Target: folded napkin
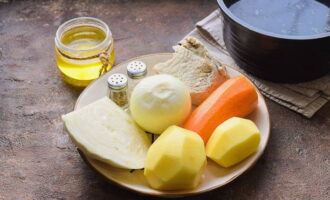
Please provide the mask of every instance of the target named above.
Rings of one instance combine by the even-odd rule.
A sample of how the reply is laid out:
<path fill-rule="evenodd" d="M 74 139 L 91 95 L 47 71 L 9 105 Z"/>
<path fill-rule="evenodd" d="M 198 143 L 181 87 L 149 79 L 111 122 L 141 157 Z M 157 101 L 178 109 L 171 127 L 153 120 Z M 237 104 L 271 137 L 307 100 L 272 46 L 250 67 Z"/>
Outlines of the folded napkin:
<path fill-rule="evenodd" d="M 249 77 L 265 96 L 276 102 L 309 118 L 313 116 L 318 110 L 330 100 L 330 73 L 319 79 L 308 82 L 306 82 L 295 84 L 284 84 L 276 83 L 260 79 L 250 74 L 239 68 L 239 67 L 230 56 L 226 49 L 222 36 L 222 25 L 223 27 L 222 16 L 220 10 L 216 10 L 208 16 L 196 24 L 196 28 L 185 37 L 191 36 L 200 40 L 219 61 L 239 70 Z"/>

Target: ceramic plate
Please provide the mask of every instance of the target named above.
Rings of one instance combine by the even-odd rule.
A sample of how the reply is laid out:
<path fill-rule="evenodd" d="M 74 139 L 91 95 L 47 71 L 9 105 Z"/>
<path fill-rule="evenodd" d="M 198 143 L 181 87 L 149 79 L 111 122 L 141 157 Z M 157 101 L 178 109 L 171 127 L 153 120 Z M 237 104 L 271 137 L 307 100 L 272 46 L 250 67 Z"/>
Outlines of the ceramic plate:
<path fill-rule="evenodd" d="M 255 122 L 261 133 L 261 141 L 257 152 L 242 162 L 234 166 L 227 169 L 219 166 L 215 163 L 209 160 L 205 171 L 202 176 L 200 184 L 195 189 L 189 190 L 165 191 L 154 190 L 148 186 L 142 170 L 138 170 L 131 172 L 128 170 L 114 168 L 95 160 L 88 158 L 81 154 L 84 159 L 92 168 L 98 172 L 108 180 L 120 186 L 130 190 L 149 195 L 174 197 L 191 195 L 201 193 L 215 189 L 225 185 L 229 183 L 249 169 L 258 159 L 263 153 L 268 141 L 270 132 L 270 121 L 268 109 L 265 101 L 258 90 L 259 103 L 255 111 L 247 117 Z M 138 57 L 117 65 L 109 72 L 102 76 L 97 80 L 92 83 L 82 92 L 77 101 L 75 106 L 75 110 L 84 106 L 107 95 L 107 78 L 114 73 L 126 73 L 126 66 L 128 62 L 136 60 L 144 61 L 149 68 L 148 75 L 152 75 L 151 68 L 157 63 L 166 61 L 172 57 L 172 53 L 159 53 Z M 243 75 L 240 72 L 231 68 L 227 67 L 227 71 L 230 77 L 231 76 Z"/>

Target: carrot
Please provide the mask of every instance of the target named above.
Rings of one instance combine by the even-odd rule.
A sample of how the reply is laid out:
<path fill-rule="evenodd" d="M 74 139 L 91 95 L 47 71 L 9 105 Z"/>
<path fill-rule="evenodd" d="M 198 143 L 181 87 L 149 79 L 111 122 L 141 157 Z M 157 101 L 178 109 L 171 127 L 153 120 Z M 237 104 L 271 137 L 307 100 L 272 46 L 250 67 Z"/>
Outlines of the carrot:
<path fill-rule="evenodd" d="M 258 100 L 257 92 L 255 88 L 247 79 L 242 76 L 238 76 L 229 79 L 222 84 L 201 104 L 197 107 L 184 123 L 183 128 L 197 132 L 202 138 L 206 144 L 209 138 L 217 126 L 226 120 L 232 117 L 244 117 L 252 112 L 255 108 L 257 104 Z"/>

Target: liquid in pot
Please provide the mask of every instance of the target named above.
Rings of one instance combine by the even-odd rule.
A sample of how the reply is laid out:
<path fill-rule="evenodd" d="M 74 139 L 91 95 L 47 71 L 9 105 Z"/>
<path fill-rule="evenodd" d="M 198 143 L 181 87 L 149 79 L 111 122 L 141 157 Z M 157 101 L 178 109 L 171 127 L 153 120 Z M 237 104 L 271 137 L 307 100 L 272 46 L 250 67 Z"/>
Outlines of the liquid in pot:
<path fill-rule="evenodd" d="M 240 0 L 229 6 L 229 10 L 237 17 L 255 27 L 265 31 L 283 35 L 314 35 L 322 33 L 330 33 L 330 10 L 329 6 L 315 0 Z"/>

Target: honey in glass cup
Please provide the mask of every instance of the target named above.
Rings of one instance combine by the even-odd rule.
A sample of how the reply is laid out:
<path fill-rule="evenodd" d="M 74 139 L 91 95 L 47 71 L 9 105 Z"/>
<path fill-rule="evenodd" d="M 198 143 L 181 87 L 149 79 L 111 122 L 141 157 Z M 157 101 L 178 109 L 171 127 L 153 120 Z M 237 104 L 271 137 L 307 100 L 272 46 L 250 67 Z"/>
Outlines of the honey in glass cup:
<path fill-rule="evenodd" d="M 56 33 L 55 40 L 55 49 L 56 61 L 64 81 L 73 86 L 84 87 L 97 78 L 109 70 L 110 70 L 114 62 L 114 46 L 112 34 L 108 26 L 102 21 L 98 19 L 90 17 L 80 17 L 78 18 L 72 19 L 66 22 L 59 27 Z"/>

